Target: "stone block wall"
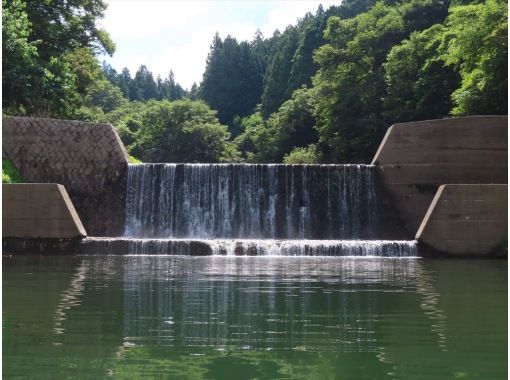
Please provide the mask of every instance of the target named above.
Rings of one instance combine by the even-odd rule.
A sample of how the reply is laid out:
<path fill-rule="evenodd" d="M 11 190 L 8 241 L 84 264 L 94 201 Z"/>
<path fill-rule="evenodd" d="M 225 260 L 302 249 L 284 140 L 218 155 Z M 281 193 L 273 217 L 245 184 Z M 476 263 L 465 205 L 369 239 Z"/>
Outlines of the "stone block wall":
<path fill-rule="evenodd" d="M 372 163 L 378 166 L 379 177 L 393 204 L 394 212 L 402 220 L 409 238 L 414 237 L 440 185 L 447 184 L 507 184 L 508 152 L 507 142 L 508 136 L 508 127 L 507 116 L 472 116 L 468 117 L 433 120 L 396 124 L 389 128 L 374 158 Z"/>
<path fill-rule="evenodd" d="M 112 125 L 67 120 L 21 117 L 3 117 L 3 157 L 10 159 L 28 183 L 58 183 L 64 185 L 87 231 L 90 236 L 118 236 L 123 233 L 125 214 L 125 195 L 126 191 L 128 158 L 126 151 L 117 133 Z"/>

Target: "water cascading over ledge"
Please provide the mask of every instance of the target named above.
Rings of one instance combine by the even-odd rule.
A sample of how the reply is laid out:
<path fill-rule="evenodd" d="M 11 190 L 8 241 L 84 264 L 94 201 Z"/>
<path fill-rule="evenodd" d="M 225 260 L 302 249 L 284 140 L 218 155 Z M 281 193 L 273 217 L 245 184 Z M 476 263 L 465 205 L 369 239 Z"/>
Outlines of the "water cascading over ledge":
<path fill-rule="evenodd" d="M 370 165 L 292 165 L 270 164 L 141 164 L 129 166 L 125 234 L 124 238 L 88 238 L 83 241 L 82 253 L 169 255 L 264 256 L 358 256 L 403 257 L 416 256 L 416 245 L 414 241 L 377 240 L 378 216 L 375 182 L 375 168 Z"/>
<path fill-rule="evenodd" d="M 201 238 L 304 239 L 374 239 L 377 234 L 377 205 L 374 181 L 374 167 L 370 165 L 291 165 L 269 164 L 142 164 L 129 166 L 126 214 L 125 236 L 144 238 Z"/>
<path fill-rule="evenodd" d="M 417 254 L 415 241 L 367 240 L 306 240 L 240 239 L 151 239 L 129 238 L 85 238 L 82 243 L 82 253 L 89 254 L 100 252 L 112 255 L 132 254 L 137 255 L 152 255 L 221 256 L 366 256 L 389 257 L 415 257 Z"/>

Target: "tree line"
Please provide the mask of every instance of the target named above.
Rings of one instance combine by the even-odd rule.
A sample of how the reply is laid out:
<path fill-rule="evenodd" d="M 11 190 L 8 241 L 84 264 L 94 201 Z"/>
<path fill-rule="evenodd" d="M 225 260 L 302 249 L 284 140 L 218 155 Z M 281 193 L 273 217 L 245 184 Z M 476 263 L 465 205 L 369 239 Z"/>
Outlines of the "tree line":
<path fill-rule="evenodd" d="M 251 41 L 238 41 L 230 35 L 222 39 L 217 33 L 213 38 L 201 83 L 186 91 L 177 83 L 172 70 L 166 78 L 156 77 L 143 64 L 133 76 L 126 67 L 119 73 L 106 63 L 100 65 L 95 56 L 99 53 L 113 54 L 115 46 L 106 32 L 95 25 L 107 6 L 100 0 L 53 1 L 51 5 L 33 0 L 3 0 L 3 113 L 59 117 L 108 122 L 116 126 L 129 152 L 144 161 L 205 162 L 285 162 L 290 163 L 369 162 L 386 130 L 392 123 L 475 114 L 507 114 L 507 2 L 502 0 L 345 0 L 339 5 L 304 15 L 297 23 L 266 37 L 258 30 Z"/>

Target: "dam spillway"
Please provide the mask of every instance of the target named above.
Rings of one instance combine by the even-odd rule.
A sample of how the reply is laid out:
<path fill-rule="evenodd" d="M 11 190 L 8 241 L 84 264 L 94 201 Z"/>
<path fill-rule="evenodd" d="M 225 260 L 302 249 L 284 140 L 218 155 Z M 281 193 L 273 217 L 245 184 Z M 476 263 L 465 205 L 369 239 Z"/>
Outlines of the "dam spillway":
<path fill-rule="evenodd" d="M 82 253 L 104 252 L 111 254 L 187 255 L 192 256 L 214 255 L 221 256 L 357 256 L 400 257 L 416 256 L 415 241 L 378 240 L 379 215 L 375 179 L 375 167 L 371 165 L 294 165 L 272 164 L 131 164 L 128 170 L 125 229 L 124 236 L 119 238 L 86 238 L 82 245 Z"/>
<path fill-rule="evenodd" d="M 375 239 L 377 224 L 377 204 L 374 186 L 374 165 L 290 165 L 268 164 L 144 164 L 129 166 L 126 214 L 125 237 L 175 238 L 302 239 Z"/>

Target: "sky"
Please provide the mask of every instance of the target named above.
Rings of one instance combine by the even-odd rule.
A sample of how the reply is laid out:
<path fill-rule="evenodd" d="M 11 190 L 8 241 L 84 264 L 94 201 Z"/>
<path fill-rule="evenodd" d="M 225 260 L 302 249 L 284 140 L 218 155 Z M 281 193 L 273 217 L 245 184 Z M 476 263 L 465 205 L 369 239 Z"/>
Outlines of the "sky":
<path fill-rule="evenodd" d="M 144 1 L 132 0 L 107 0 L 108 8 L 99 24 L 108 31 L 116 45 L 116 51 L 112 57 L 100 56 L 100 61 L 105 60 L 119 72 L 126 66 L 133 77 L 140 65 L 145 64 L 155 77 L 159 74 L 164 79 L 172 69 L 177 82 L 189 89 L 194 82 L 200 83 L 205 67 L 206 60 L 215 32 L 223 39 L 229 34 L 239 41 L 252 39 L 258 28 L 266 38 L 270 37 L 276 29 L 283 31 L 287 25 L 294 24 L 308 12 L 315 13 L 320 3 L 326 9 L 330 6 L 339 4 L 341 0 L 295 0 L 291 1 L 277 0 L 238 1 L 230 0 L 185 1 L 169 0 Z"/>

